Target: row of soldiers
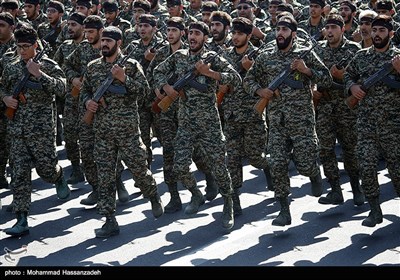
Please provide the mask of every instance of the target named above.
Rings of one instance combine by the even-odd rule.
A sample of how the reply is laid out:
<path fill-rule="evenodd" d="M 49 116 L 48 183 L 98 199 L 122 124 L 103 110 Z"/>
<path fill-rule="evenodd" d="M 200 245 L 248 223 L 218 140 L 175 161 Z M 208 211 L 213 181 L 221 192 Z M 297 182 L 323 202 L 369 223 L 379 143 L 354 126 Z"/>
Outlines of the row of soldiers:
<path fill-rule="evenodd" d="M 2 89 L 0 96 L 6 107 L 17 111 L 11 120 L 2 119 L 2 126 L 8 128 L 8 147 L 1 150 L 11 152 L 3 156 L 3 175 L 7 161 L 12 168 L 13 209 L 17 216 L 17 223 L 5 233 L 18 237 L 29 232 L 27 217 L 30 205 L 30 171 L 33 165 L 45 181 L 55 183 L 58 197 L 66 200 L 70 194 L 68 186 L 86 180 L 94 189 L 81 203 L 85 205 L 97 205 L 100 214 L 106 216 L 106 223 L 96 231 L 96 237 L 107 237 L 120 233 L 115 216 L 115 200 L 126 201 L 130 198 L 120 178 L 125 163 L 145 198 L 150 200 L 154 216 L 158 218 L 165 212 L 172 213 L 182 209 L 178 188 L 179 181 L 192 193 L 192 199 L 185 209 L 186 214 L 197 213 L 206 200 L 212 200 L 220 193 L 224 199 L 222 222 L 224 228 L 230 230 L 234 224 L 234 217 L 242 214 L 239 196 L 243 181 L 242 162 L 246 157 L 251 165 L 264 170 L 269 190 L 273 191 L 282 208 L 272 225 L 285 226 L 291 223 L 288 197 L 290 193 L 289 162 L 293 161 L 299 173 L 310 178 L 312 195 L 319 197 L 323 192 L 319 160 L 331 187 L 327 195 L 317 201 L 323 204 L 342 204 L 343 198 L 335 149 L 336 140 L 342 145 L 345 169 L 349 175 L 356 206 L 362 205 L 367 198 L 372 211 L 362 224 L 370 227 L 382 222 L 376 168 L 379 153 L 384 157 L 396 192 L 400 194 L 399 142 L 399 95 L 396 86 L 399 53 L 394 41 L 396 30 L 391 16 L 378 14 L 372 8 L 358 12 L 355 3 L 342 1 L 327 12 L 324 0 L 311 0 L 308 10 L 310 18 L 297 23 L 305 9 L 296 15 L 292 5 L 279 0 L 271 0 L 263 14 L 251 0 L 232 1 L 232 12 L 223 11 L 227 6 L 207 1 L 200 6 L 201 14 L 189 15 L 180 0 L 167 0 L 168 15 L 163 19 L 159 1 L 135 0 L 127 7 L 110 0 L 101 3 L 104 15 L 95 14 L 89 1 L 77 0 L 73 9 L 64 22 L 65 5 L 57 1 L 48 2 L 46 12 L 48 21 L 38 25 L 37 30 L 30 24 L 17 23 L 17 16 L 6 11 L 0 14 L 0 35 L 5 34 L 1 25 L 8 28 L 10 48 L 2 57 Z M 164 178 L 170 193 L 170 202 L 164 208 L 150 169 L 152 158 L 151 141 L 155 134 L 163 147 Z M 73 172 L 67 181 L 56 157 L 57 117 L 62 111 L 65 147 Z M 368 90 L 362 87 L 362 82 L 385 63 L 389 63 L 392 80 Z M 207 182 L 206 195 L 201 193 L 190 167 L 192 160 L 204 174 Z M 13 96 L 13 90 L 25 73 L 30 77 L 22 95 Z M 349 95 L 360 101 L 353 110 L 344 102 Z M 40 63 L 33 58 L 49 47 L 52 51 Z M 101 96 L 97 95 L 109 75 L 112 82 Z M 24 8 L 30 4 L 40 10 L 37 0 L 26 0 Z M 351 30 L 357 13 L 359 26 Z M 89 111 L 95 115 L 93 124 L 87 116 Z M 156 16 L 152 13 L 155 7 L 161 12 Z M 380 5 L 388 8 L 387 1 Z"/>

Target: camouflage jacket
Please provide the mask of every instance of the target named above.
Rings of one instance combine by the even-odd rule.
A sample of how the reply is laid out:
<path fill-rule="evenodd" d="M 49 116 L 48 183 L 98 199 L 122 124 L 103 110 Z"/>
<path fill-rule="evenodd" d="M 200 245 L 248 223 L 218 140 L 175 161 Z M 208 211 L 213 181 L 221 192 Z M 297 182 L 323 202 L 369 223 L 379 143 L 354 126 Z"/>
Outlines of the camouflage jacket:
<path fill-rule="evenodd" d="M 148 91 L 149 87 L 142 68 L 138 62 L 129 58 L 125 66 L 126 80 L 124 84 L 118 80 L 114 80 L 112 85 L 117 87 L 126 91 L 125 93 L 113 93 L 108 90 L 103 95 L 107 108 L 100 106 L 95 115 L 94 122 L 94 129 L 96 136 L 103 137 L 117 137 L 121 138 L 130 137 L 139 133 L 139 121 L 137 100 L 139 96 Z M 112 67 L 115 63 L 106 62 L 104 58 L 102 57 L 90 62 L 85 73 L 81 90 L 81 97 L 84 105 L 88 100 L 93 98 L 93 95 L 110 73 Z M 118 55 L 117 61 L 121 59 L 124 55 Z"/>
<path fill-rule="evenodd" d="M 63 22 L 61 22 L 54 28 L 47 22 L 43 22 L 38 26 L 38 30 L 37 30 L 39 38 L 43 40 L 44 39 L 50 44 L 51 48 L 48 52 L 48 54 L 49 58 L 53 58 L 54 55 L 58 47 L 61 43 L 58 42 L 57 39 L 63 28 Z M 49 35 L 52 30 L 56 31 L 50 35 Z"/>
<path fill-rule="evenodd" d="M 327 40 L 319 41 L 319 46 L 314 49 L 316 53 L 321 59 L 329 70 L 334 65 L 338 66 L 339 62 L 344 69 L 350 61 L 354 56 L 357 51 L 361 49 L 360 44 L 349 40 L 344 37 L 339 47 L 335 48 L 329 47 Z M 333 83 L 331 88 L 326 88 L 318 87 L 319 91 L 324 90 L 328 91 L 331 99 L 345 98 L 343 81 L 333 78 Z"/>
<path fill-rule="evenodd" d="M 65 59 L 63 67 L 68 83 L 72 83 L 73 78 L 79 78 L 83 76 L 87 66 L 89 62 L 97 58 L 101 57 L 101 52 L 99 49 L 95 49 L 87 40 L 83 40 L 70 55 L 68 55 Z"/>
<path fill-rule="evenodd" d="M 224 119 L 228 121 L 253 122 L 253 120 L 262 118 L 255 111 L 253 108 L 258 100 L 258 96 L 250 95 L 244 90 L 242 82 L 231 92 L 225 93 L 223 101 L 221 105 L 224 113 Z M 228 61 L 236 70 L 240 74 L 243 79 L 247 72 L 242 66 L 241 61 L 244 55 L 248 55 L 253 51 L 259 49 L 255 47 L 249 42 L 249 46 L 246 51 L 242 54 L 237 53 L 234 47 L 230 48 L 227 52 L 224 53 L 224 56 Z M 261 116 L 265 119 L 265 115 Z"/>
<path fill-rule="evenodd" d="M 311 78 L 297 71 L 291 72 L 287 79 L 291 81 L 301 82 L 303 86 L 300 88 L 293 88 L 286 83 L 282 83 L 278 88 L 280 93 L 269 102 L 269 109 L 276 107 L 283 110 L 300 106 L 308 106 L 312 107 L 312 101 L 311 84 L 318 84 L 327 88 L 332 84 L 332 78 L 329 70 L 312 50 L 303 59 L 306 65 L 311 68 L 312 74 Z M 267 88 L 271 82 L 287 68 L 293 60 L 303 54 L 308 49 L 300 47 L 297 43 L 294 43 L 291 49 L 287 52 L 282 52 L 276 48 L 271 52 L 263 52 L 256 58 L 255 62 L 246 75 L 244 79 L 244 87 L 248 94 L 257 96 L 256 91 L 261 88 Z"/>
<path fill-rule="evenodd" d="M 22 136 L 28 131 L 39 131 L 44 134 L 52 132 L 55 127 L 54 119 L 55 109 L 55 96 L 64 97 L 66 84 L 64 73 L 56 62 L 47 58 L 42 58 L 40 68 L 43 73 L 40 78 L 36 78 L 31 75 L 29 79 L 30 87 L 25 87 L 25 91 L 24 95 L 26 99 L 26 103 L 19 102 L 19 105 L 15 113 L 13 120 L 8 122 L 10 134 Z M 3 100 L 4 96 L 13 94 L 13 90 L 24 75 L 26 70 L 26 63 L 20 59 L 20 56 L 13 56 L 4 66 L 2 74 L 2 84 L 4 88 L 4 92 L 0 92 L 0 99 Z"/>
<path fill-rule="evenodd" d="M 57 50 L 54 56 L 53 60 L 56 61 L 64 70 L 64 64 L 67 57 L 76 49 L 79 44 L 77 44 L 71 39 L 72 40 L 67 40 L 63 42 Z M 69 93 L 70 92 L 72 87 L 71 83 L 67 81 L 67 93 Z"/>
<path fill-rule="evenodd" d="M 1 56 L 5 53 L 11 48 L 14 48 L 16 46 L 16 42 L 14 37 L 11 37 L 11 38 L 8 42 L 4 44 L 0 44 L 0 54 Z"/>
<path fill-rule="evenodd" d="M 358 125 L 368 129 L 374 129 L 379 122 L 385 123 L 390 122 L 400 128 L 399 124 L 400 114 L 399 116 L 400 106 L 400 98 L 399 89 L 393 88 L 383 81 L 380 81 L 366 91 L 366 96 L 359 102 L 358 111 Z M 390 63 L 393 57 L 400 54 L 400 49 L 391 44 L 388 50 L 384 52 L 376 52 L 374 46 L 358 51 L 347 68 L 344 76 L 345 86 L 345 91 L 350 95 L 350 87 L 355 84 L 362 84 L 368 78 L 382 68 L 385 64 Z M 395 82 L 400 83 L 400 76 L 395 69 L 387 76 Z M 394 121 L 396 117 L 397 125 Z"/>
<path fill-rule="evenodd" d="M 217 82 L 210 78 L 199 74 L 194 80 L 200 83 L 208 86 L 206 92 L 202 92 L 190 86 L 183 87 L 185 98 L 179 98 L 179 107 L 178 118 L 180 122 L 186 125 L 191 125 L 199 127 L 203 126 L 203 122 L 216 122 L 221 123 L 216 104 L 216 100 Z M 215 55 L 215 52 L 208 52 L 203 49 L 196 55 L 191 55 L 188 49 L 179 50 L 174 53 L 156 67 L 153 72 L 154 82 L 155 87 L 160 88 L 167 83 L 171 73 L 176 73 L 178 79 L 182 77 L 189 71 L 193 71 L 195 63 L 201 59 L 206 59 L 207 57 Z M 239 86 L 241 82 L 240 76 L 230 63 L 224 58 L 220 56 L 215 56 L 215 58 L 210 64 L 210 69 L 219 72 L 221 76 L 220 84 L 229 85 L 235 88 Z"/>

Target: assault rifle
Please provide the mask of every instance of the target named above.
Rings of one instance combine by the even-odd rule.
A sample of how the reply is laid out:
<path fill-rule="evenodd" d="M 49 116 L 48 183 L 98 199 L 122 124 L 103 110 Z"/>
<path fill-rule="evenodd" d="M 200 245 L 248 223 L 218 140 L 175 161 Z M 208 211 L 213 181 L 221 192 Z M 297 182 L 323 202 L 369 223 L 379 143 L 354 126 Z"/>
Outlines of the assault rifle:
<path fill-rule="evenodd" d="M 385 77 L 394 69 L 392 63 L 388 62 L 384 64 L 382 68 L 369 77 L 362 83 L 361 88 L 366 93 L 369 89 L 380 81 L 384 80 Z M 353 109 L 359 101 L 359 99 L 358 99 L 352 95 L 350 95 L 350 96 L 346 98 L 345 102 L 347 106 L 351 109 Z"/>
<path fill-rule="evenodd" d="M 111 88 L 111 85 L 114 80 L 114 78 L 111 71 L 110 71 L 106 78 L 103 82 L 97 89 L 93 96 L 93 100 L 98 103 L 100 102 L 105 109 L 106 105 L 104 101 L 100 101 L 100 100 L 103 96 L 105 92 Z M 92 124 L 94 116 L 94 112 L 92 112 L 88 110 L 86 110 L 83 120 L 88 125 Z M 137 48 L 132 48 L 132 50 L 125 56 L 119 61 L 117 63 L 120 67 L 124 67 L 127 61 L 135 50 Z M 121 92 L 122 95 L 125 92 Z"/>
<path fill-rule="evenodd" d="M 162 40 L 156 44 L 156 45 L 151 48 L 150 49 L 149 51 L 154 54 L 159 48 L 163 46 L 165 41 L 167 40 L 167 36 L 163 36 Z M 142 65 L 143 69 L 147 69 L 151 61 L 147 60 L 143 55 L 143 57 L 140 63 Z M 158 31 L 160 32 L 164 30 L 167 26 L 165 23 Z"/>
<path fill-rule="evenodd" d="M 18 100 L 25 105 L 26 101 L 25 95 L 26 91 L 26 85 L 31 75 L 27 68 L 26 69 L 25 67 L 23 76 L 13 89 L 13 93 L 12 97 Z M 44 41 L 42 43 L 43 47 L 40 51 L 36 53 L 35 57 L 33 59 L 34 62 L 37 63 L 41 60 L 50 45 L 48 42 Z M 8 119 L 11 120 L 14 118 L 15 113 L 17 109 L 7 107 L 5 111 L 5 114 Z"/>
<path fill-rule="evenodd" d="M 289 76 L 291 74 L 295 71 L 291 69 L 291 63 L 289 63 L 284 69 L 281 73 L 272 80 L 267 87 L 268 88 L 273 91 L 275 91 L 278 87 L 282 85 Z M 260 98 L 256 104 L 255 104 L 254 108 L 256 112 L 262 115 L 269 102 L 269 99 L 265 98 Z M 318 45 L 318 42 L 312 37 L 309 38 L 312 40 L 312 46 L 308 49 L 301 53 L 301 54 L 298 58 L 298 59 L 302 59 L 306 57 L 312 50 L 312 49 Z"/>
<path fill-rule="evenodd" d="M 349 61 L 349 60 L 353 54 L 348 50 L 347 49 L 348 56 L 344 56 L 336 65 L 337 70 L 341 70 L 346 67 Z M 344 84 L 333 80 L 332 82 L 331 89 L 338 90 L 344 90 Z M 328 89 L 318 86 L 317 87 L 317 91 L 321 92 L 324 96 L 324 94 L 328 94 L 327 91 Z M 313 98 L 314 107 L 316 108 L 318 105 L 321 98 L 322 97 L 317 97 L 319 98 Z"/>
<path fill-rule="evenodd" d="M 201 84 L 194 79 L 199 75 L 194 65 L 190 70 L 186 72 L 184 76 L 179 79 L 172 85 L 173 89 L 179 92 L 180 96 L 184 96 L 183 88 L 188 85 L 192 87 L 201 92 L 206 92 L 208 87 L 206 84 Z M 161 108 L 162 112 L 166 112 L 175 99 L 170 98 L 167 94 L 158 104 L 159 108 Z M 205 64 L 209 64 L 218 56 L 225 50 L 221 47 L 220 50 L 214 54 L 207 57 L 204 61 Z"/>

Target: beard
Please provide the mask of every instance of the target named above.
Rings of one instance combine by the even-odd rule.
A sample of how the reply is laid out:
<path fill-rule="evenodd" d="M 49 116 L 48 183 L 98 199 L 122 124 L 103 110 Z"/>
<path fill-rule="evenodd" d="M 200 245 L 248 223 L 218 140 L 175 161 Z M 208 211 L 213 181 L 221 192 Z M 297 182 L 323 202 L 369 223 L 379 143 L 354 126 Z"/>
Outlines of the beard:
<path fill-rule="evenodd" d="M 242 42 L 239 42 L 235 44 L 234 45 L 235 48 L 239 49 L 243 47 L 247 44 L 247 41 L 246 40 Z"/>
<path fill-rule="evenodd" d="M 289 37 L 285 38 L 283 43 L 279 43 L 278 39 L 276 37 L 276 43 L 279 50 L 282 50 L 287 48 L 291 42 L 293 38 L 292 33 Z"/>
<path fill-rule="evenodd" d="M 115 43 L 115 45 L 109 50 L 105 50 L 107 49 L 102 48 L 102 55 L 105 57 L 110 57 L 115 54 L 118 48 L 117 43 Z"/>
<path fill-rule="evenodd" d="M 191 52 L 196 53 L 199 51 L 203 48 L 205 39 L 203 41 L 196 45 L 198 46 L 194 47 L 190 46 L 190 41 L 189 44 L 189 49 Z"/>
<path fill-rule="evenodd" d="M 223 40 L 225 36 L 225 32 L 216 32 L 218 33 L 214 33 L 212 34 L 214 41 L 221 41 Z"/>
<path fill-rule="evenodd" d="M 380 42 L 376 42 L 375 40 L 376 36 L 373 40 L 373 44 L 375 48 L 380 49 L 384 48 L 389 42 L 389 36 L 386 36 L 383 40 L 382 38 Z"/>

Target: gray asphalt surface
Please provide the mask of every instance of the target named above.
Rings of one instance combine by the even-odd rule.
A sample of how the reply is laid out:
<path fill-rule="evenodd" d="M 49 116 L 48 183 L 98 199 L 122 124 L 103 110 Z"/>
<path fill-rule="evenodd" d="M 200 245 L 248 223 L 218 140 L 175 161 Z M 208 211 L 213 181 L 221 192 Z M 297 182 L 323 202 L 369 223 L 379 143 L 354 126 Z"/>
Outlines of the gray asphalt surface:
<path fill-rule="evenodd" d="M 223 200 L 219 194 L 215 200 L 204 204 L 196 215 L 186 216 L 183 211 L 172 214 L 165 214 L 156 220 L 152 215 L 150 202 L 144 199 L 134 184 L 130 171 L 124 170 L 123 178 L 131 200 L 124 204 L 117 202 L 117 220 L 120 226 L 120 235 L 103 240 L 95 238 L 94 229 L 102 226 L 104 221 L 94 208 L 80 205 L 79 201 L 88 195 L 90 188 L 85 182 L 71 187 L 72 191 L 70 200 L 66 202 L 58 200 L 53 185 L 42 182 L 33 169 L 32 205 L 29 217 L 30 234 L 19 238 L 11 238 L 2 231 L 15 223 L 15 215 L 4 210 L 12 200 L 11 190 L 0 189 L 0 197 L 3 205 L 0 215 L 0 267 L 5 273 L 12 268 L 21 273 L 27 273 L 26 267 L 44 270 L 66 267 L 100 270 L 106 267 L 215 267 L 219 266 L 240 267 L 321 267 L 400 266 L 400 199 L 396 197 L 383 161 L 379 165 L 379 181 L 381 185 L 381 205 L 384 217 L 384 222 L 371 229 L 360 225 L 369 212 L 368 204 L 356 208 L 353 204 L 351 189 L 341 161 L 342 185 L 345 203 L 337 206 L 322 205 L 317 202 L 318 198 L 312 197 L 309 178 L 299 175 L 292 165 L 290 170 L 292 187 L 291 204 L 292 225 L 284 227 L 271 226 L 271 222 L 279 213 L 279 206 L 274 200 L 274 194 L 266 189 L 265 177 L 262 171 L 245 164 L 241 200 L 243 215 L 238 217 L 231 232 L 224 231 L 220 220 L 222 212 Z M 169 194 L 163 180 L 161 146 L 154 140 L 154 160 L 152 167 L 164 205 L 169 202 Z M 63 147 L 58 147 L 60 160 L 67 177 L 72 172 Z M 190 192 L 180 187 L 180 194 L 184 208 L 190 200 Z M 202 173 L 195 171 L 201 191 L 204 193 L 205 181 Z M 325 194 L 329 185 L 324 178 Z"/>

